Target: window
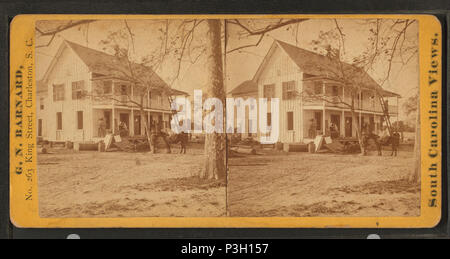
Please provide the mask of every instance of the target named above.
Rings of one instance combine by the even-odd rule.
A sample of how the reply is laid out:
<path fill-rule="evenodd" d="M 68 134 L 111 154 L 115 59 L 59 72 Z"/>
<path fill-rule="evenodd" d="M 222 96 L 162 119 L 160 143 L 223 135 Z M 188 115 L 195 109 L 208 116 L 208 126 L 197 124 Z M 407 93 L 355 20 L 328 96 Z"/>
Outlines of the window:
<path fill-rule="evenodd" d="M 57 112 L 56 114 L 57 126 L 57 130 L 62 130 L 62 112 Z"/>
<path fill-rule="evenodd" d="M 270 84 L 268 85 L 264 85 L 263 92 L 263 97 L 266 98 L 275 98 L 275 84 Z"/>
<path fill-rule="evenodd" d="M 332 86 L 332 92 L 333 96 L 338 96 L 339 95 L 339 91 L 338 86 Z"/>
<path fill-rule="evenodd" d="M 111 129 L 111 112 L 109 111 L 104 111 L 104 116 L 106 124 L 106 129 Z"/>
<path fill-rule="evenodd" d="M 76 100 L 81 99 L 83 98 L 84 82 L 83 80 L 80 81 L 72 82 L 72 100 Z"/>
<path fill-rule="evenodd" d="M 293 112 L 287 112 L 287 129 L 289 130 L 293 130 L 294 126 L 293 128 Z"/>
<path fill-rule="evenodd" d="M 83 129 L 83 111 L 77 111 L 77 129 Z"/>
<path fill-rule="evenodd" d="M 60 84 L 56 85 L 53 85 L 53 101 L 59 101 L 64 100 L 64 84 Z"/>
<path fill-rule="evenodd" d="M 322 113 L 320 110 L 319 112 L 315 112 L 314 114 L 314 118 L 316 123 L 316 130 L 320 130 L 322 129 L 321 124 L 322 126 Z"/>
<path fill-rule="evenodd" d="M 141 96 L 141 92 L 144 92 L 144 90 L 141 90 L 143 89 L 137 87 L 133 87 L 133 96 L 135 97 L 139 97 Z"/>
<path fill-rule="evenodd" d="M 272 125 L 272 119 L 271 114 L 269 111 L 267 114 L 267 125 L 270 126 Z"/>
<path fill-rule="evenodd" d="M 372 108 L 375 108 L 375 96 L 373 95 L 372 94 L 369 98 Z"/>
<path fill-rule="evenodd" d="M 314 83 L 314 94 L 317 95 L 321 95 L 323 92 L 323 86 L 322 82 L 316 81 Z"/>
<path fill-rule="evenodd" d="M 40 106 L 40 110 L 44 110 L 44 99 L 42 96 L 39 100 Z"/>
<path fill-rule="evenodd" d="M 290 81 L 288 82 L 283 82 L 282 85 L 283 95 L 283 99 L 286 100 L 294 99 L 295 97 L 295 81 Z"/>
<path fill-rule="evenodd" d="M 152 95 L 152 96 L 155 100 L 156 103 L 160 105 L 161 103 L 162 105 L 162 97 L 160 93 L 156 92 L 155 91 Z"/>
<path fill-rule="evenodd" d="M 121 84 L 119 88 L 121 96 L 122 95 L 128 95 L 132 92 L 130 92 L 130 88 L 126 85 Z"/>
<path fill-rule="evenodd" d="M 42 119 L 38 119 L 38 132 L 37 132 L 40 137 L 42 136 L 42 132 L 43 124 Z"/>
<path fill-rule="evenodd" d="M 112 94 L 112 81 L 110 80 L 106 80 L 108 81 L 104 81 L 103 84 L 103 94 L 107 95 L 108 94 Z"/>

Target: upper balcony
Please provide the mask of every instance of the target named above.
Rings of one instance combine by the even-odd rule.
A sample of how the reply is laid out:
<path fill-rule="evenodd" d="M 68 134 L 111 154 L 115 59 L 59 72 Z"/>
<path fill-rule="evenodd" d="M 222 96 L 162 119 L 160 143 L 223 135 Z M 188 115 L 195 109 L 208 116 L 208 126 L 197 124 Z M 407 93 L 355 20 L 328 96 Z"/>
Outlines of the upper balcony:
<path fill-rule="evenodd" d="M 352 102 L 352 96 L 351 89 L 345 88 L 341 85 L 334 83 L 319 81 L 310 81 L 307 80 L 303 82 L 304 102 L 303 106 L 320 106 L 348 109 Z M 356 110 L 359 110 L 373 112 L 382 113 L 383 111 L 379 97 L 375 91 L 368 90 L 364 90 L 354 96 L 354 106 Z M 393 105 L 387 105 L 389 113 L 392 114 L 397 113 L 397 106 Z"/>
<path fill-rule="evenodd" d="M 138 108 L 142 105 L 146 109 L 169 110 L 170 106 L 168 98 L 165 94 L 156 91 L 146 92 L 141 88 L 137 87 L 132 87 L 129 83 L 117 80 L 94 80 L 92 85 L 93 89 L 92 99 L 94 105 L 106 105 L 132 108 L 130 107 Z"/>

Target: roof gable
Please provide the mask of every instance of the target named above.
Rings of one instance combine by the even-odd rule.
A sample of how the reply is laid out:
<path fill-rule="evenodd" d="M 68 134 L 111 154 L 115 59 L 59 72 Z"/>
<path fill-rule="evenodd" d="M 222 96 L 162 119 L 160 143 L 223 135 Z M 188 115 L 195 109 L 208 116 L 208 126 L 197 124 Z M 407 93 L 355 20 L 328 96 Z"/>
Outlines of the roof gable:
<path fill-rule="evenodd" d="M 47 81 L 50 74 L 53 70 L 54 67 L 59 60 L 59 59 L 62 55 L 64 51 L 68 49 L 68 46 L 67 46 L 64 41 L 59 47 L 55 55 L 51 61 L 43 77 L 40 81 L 45 82 Z"/>
<path fill-rule="evenodd" d="M 343 62 L 340 64 L 326 56 L 304 49 L 298 47 L 278 40 L 275 40 L 272 45 L 254 76 L 253 80 L 257 81 L 269 60 L 275 52 L 275 49 L 279 48 L 283 50 L 288 56 L 299 68 L 302 72 L 316 76 L 332 79 L 334 78 L 338 79 L 340 74 L 341 76 L 343 70 L 346 75 L 351 75 L 353 81 L 358 84 L 362 85 L 365 88 L 375 90 L 383 93 L 386 91 L 370 77 L 366 72 L 351 65 Z M 342 63 L 342 69 L 340 66 Z"/>
<path fill-rule="evenodd" d="M 119 59 L 118 57 L 90 48 L 65 40 L 61 45 L 52 61 L 43 78 L 43 81 L 46 81 L 55 64 L 56 64 L 61 55 L 66 49 L 70 48 L 81 61 L 88 67 L 89 71 L 95 74 L 111 77 L 131 82 L 132 78 L 130 75 L 130 68 L 128 65 L 128 61 Z M 160 76 L 149 67 L 135 63 L 130 63 L 132 70 L 139 74 L 142 79 L 147 82 L 151 82 L 152 87 L 158 88 L 162 90 L 172 89 L 159 77 Z M 179 94 L 184 93 L 180 90 Z"/>
<path fill-rule="evenodd" d="M 150 82 L 154 88 L 159 88 L 162 90 L 170 88 L 159 76 L 156 72 L 149 67 L 139 64 L 133 62 L 129 63 L 129 61 L 125 59 L 121 59 L 113 55 L 108 54 L 104 52 L 93 49 L 68 41 L 66 43 L 80 58 L 88 67 L 92 73 L 114 77 L 122 80 L 129 81 L 135 80 L 131 75 L 131 71 L 140 75 L 140 79 L 146 82 Z"/>

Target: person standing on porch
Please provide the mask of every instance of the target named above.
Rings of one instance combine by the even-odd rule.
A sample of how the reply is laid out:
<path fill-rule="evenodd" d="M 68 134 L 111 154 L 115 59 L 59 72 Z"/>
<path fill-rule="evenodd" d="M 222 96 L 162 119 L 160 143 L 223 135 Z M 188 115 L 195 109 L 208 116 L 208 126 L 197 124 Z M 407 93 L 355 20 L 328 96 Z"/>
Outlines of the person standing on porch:
<path fill-rule="evenodd" d="M 98 128 L 98 136 L 103 138 L 104 136 L 105 138 L 106 132 L 106 123 L 103 117 L 101 117 L 100 119 L 99 117 Z"/>
<path fill-rule="evenodd" d="M 128 136 L 128 128 L 125 122 L 121 121 L 119 124 L 119 134 L 121 137 L 125 137 Z"/>
<path fill-rule="evenodd" d="M 336 124 L 332 123 L 331 122 L 330 129 L 330 135 L 332 139 L 334 139 L 338 138 L 340 133 L 339 134 L 339 130 Z"/>

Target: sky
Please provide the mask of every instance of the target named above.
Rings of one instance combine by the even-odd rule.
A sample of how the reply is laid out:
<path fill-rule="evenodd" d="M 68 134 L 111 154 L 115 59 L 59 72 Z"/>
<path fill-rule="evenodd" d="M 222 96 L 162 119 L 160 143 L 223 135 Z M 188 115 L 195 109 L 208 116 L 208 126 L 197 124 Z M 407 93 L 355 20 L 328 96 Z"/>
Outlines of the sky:
<path fill-rule="evenodd" d="M 240 52 L 234 52 L 227 55 L 227 86 L 230 90 L 246 80 L 252 79 L 258 68 L 271 46 L 274 40 L 280 40 L 314 52 L 312 41 L 317 40 L 321 31 L 325 32 L 335 28 L 335 23 L 333 19 L 315 19 L 306 21 L 298 25 L 298 28 L 294 26 L 278 29 L 267 34 L 258 46 L 247 48 Z M 418 53 L 405 65 L 393 62 L 391 75 L 382 87 L 388 90 L 395 92 L 403 96 L 399 100 L 399 107 L 401 108 L 405 100 L 417 91 L 419 84 L 419 72 Z M 350 60 L 364 51 L 368 43 L 369 30 L 372 27 L 363 20 L 351 19 L 338 19 L 338 23 L 342 30 L 345 36 L 344 46 L 345 46 L 347 59 Z M 229 33 L 228 44 L 230 49 L 241 46 L 258 42 L 258 36 L 245 37 L 239 35 L 240 28 L 231 24 L 228 29 Z M 417 22 L 409 27 L 407 36 L 413 45 L 418 45 L 418 28 Z M 379 78 L 383 78 L 387 70 L 385 64 L 379 64 L 369 73 L 374 79 Z M 406 116 L 400 109 L 400 119 L 404 119 Z"/>
<path fill-rule="evenodd" d="M 320 32 L 332 30 L 335 26 L 334 19 L 311 19 L 300 24 L 280 28 L 266 34 L 258 46 L 246 48 L 241 51 L 231 53 L 226 55 L 226 76 L 225 85 L 227 93 L 244 81 L 252 78 L 275 39 L 284 41 L 302 48 L 313 51 L 312 41 L 318 39 Z M 106 39 L 111 32 L 126 29 L 124 20 L 102 20 L 72 28 L 58 34 L 49 46 L 36 49 L 36 74 L 38 79 L 42 78 L 57 50 L 64 39 L 101 51 L 105 51 L 100 41 Z M 187 58 L 181 64 L 181 70 L 177 79 L 173 81 L 179 62 L 170 59 L 157 70 L 158 74 L 168 83 L 173 82 L 172 87 L 192 94 L 193 90 L 205 87 L 207 80 L 204 70 L 205 60 L 204 54 L 194 63 L 188 61 L 196 58 Z M 128 24 L 134 36 L 135 48 L 133 54 L 136 59 L 150 54 L 161 46 L 161 34 L 160 29 L 166 25 L 162 20 L 142 20 L 128 20 Z M 402 96 L 400 100 L 400 108 L 405 100 L 417 90 L 419 83 L 418 53 L 405 65 L 394 62 L 389 80 L 382 86 L 386 89 L 398 93 Z M 369 30 L 374 26 L 367 24 L 366 20 L 346 19 L 337 20 L 345 37 L 345 53 L 346 59 L 350 60 L 354 57 L 359 55 L 366 49 L 368 42 Z M 254 43 L 258 40 L 257 36 L 242 35 L 242 29 L 230 23 L 227 28 L 227 50 L 241 46 Z M 417 22 L 408 29 L 408 41 L 413 44 L 418 44 L 418 29 Z M 386 72 L 386 64 L 380 64 L 368 73 L 375 79 L 383 77 Z M 204 23 L 196 29 L 195 36 L 198 45 L 202 44 L 207 32 Z M 257 27 L 274 22 L 271 20 L 253 20 L 250 25 Z M 37 44 L 46 44 L 50 38 L 37 38 Z M 181 21 L 173 21 L 173 27 L 169 30 L 175 30 Z M 400 119 L 404 118 L 406 114 L 400 113 Z"/>
<path fill-rule="evenodd" d="M 101 41 L 106 39 L 111 32 L 115 32 L 121 30 L 127 30 L 123 20 L 101 20 L 71 28 L 58 34 L 48 47 L 41 47 L 36 49 L 36 75 L 38 80 L 42 78 L 61 44 L 65 40 L 71 41 L 87 47 L 113 54 L 110 49 L 104 49 L 105 45 L 101 44 Z M 157 70 L 158 74 L 169 84 L 173 83 L 171 87 L 191 93 L 194 89 L 198 89 L 206 85 L 206 79 L 203 75 L 205 58 L 202 57 L 194 64 L 188 61 L 183 61 L 178 78 L 174 81 L 174 77 L 178 70 L 178 61 L 168 59 L 165 64 L 160 66 Z M 165 27 L 165 20 L 145 20 L 126 20 L 134 36 L 134 51 L 132 54 L 136 60 L 148 55 L 156 53 L 161 48 L 161 34 L 160 29 Z M 205 26 L 199 26 L 196 30 L 197 38 L 200 40 L 204 38 L 205 30 Z M 49 41 L 49 37 L 37 37 L 37 45 L 47 44 Z M 178 26 L 180 21 L 170 21 L 174 29 Z M 189 59 L 186 53 L 186 59 Z"/>

